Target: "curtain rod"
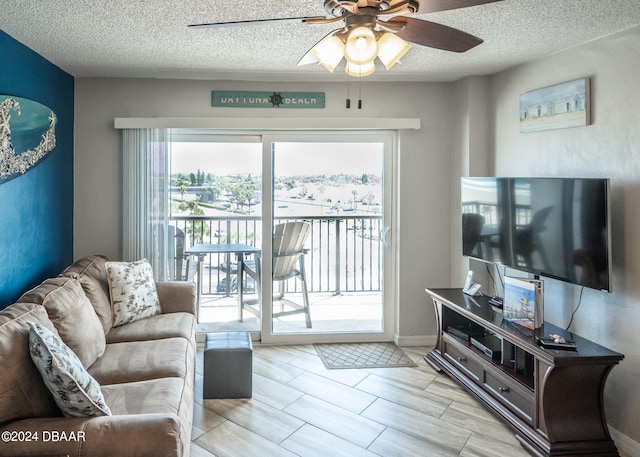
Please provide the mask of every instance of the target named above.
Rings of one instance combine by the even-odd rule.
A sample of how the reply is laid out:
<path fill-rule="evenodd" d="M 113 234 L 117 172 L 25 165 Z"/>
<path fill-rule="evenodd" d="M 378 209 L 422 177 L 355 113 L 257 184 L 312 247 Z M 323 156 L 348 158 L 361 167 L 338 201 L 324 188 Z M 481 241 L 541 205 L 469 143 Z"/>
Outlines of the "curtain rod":
<path fill-rule="evenodd" d="M 257 130 L 261 131 L 274 130 L 290 131 L 295 130 L 315 131 L 328 130 L 417 130 L 421 128 L 420 118 L 115 118 L 114 123 L 115 129 L 164 128 L 200 128 L 234 130 Z"/>

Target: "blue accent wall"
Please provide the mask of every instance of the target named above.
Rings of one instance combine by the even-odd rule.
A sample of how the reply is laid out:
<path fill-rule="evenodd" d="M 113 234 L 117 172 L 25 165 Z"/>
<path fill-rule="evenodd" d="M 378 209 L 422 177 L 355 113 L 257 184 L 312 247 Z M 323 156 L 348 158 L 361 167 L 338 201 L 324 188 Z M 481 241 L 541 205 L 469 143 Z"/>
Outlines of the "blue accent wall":
<path fill-rule="evenodd" d="M 48 277 L 56 275 L 73 261 L 73 137 L 74 115 L 74 78 L 35 52 L 0 30 L 0 94 L 17 96 L 34 100 L 50 108 L 56 113 L 58 120 L 56 128 L 57 143 L 55 149 L 39 163 L 24 174 L 0 185 L 0 309 L 14 302 L 22 293 Z"/>

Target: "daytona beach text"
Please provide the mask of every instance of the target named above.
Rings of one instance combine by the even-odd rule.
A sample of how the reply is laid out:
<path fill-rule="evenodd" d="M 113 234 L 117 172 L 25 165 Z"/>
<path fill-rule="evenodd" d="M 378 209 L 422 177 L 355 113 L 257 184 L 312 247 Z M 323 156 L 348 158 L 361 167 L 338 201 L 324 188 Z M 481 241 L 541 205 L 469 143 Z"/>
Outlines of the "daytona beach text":
<path fill-rule="evenodd" d="M 224 104 L 236 104 L 240 103 L 247 104 L 264 104 L 271 103 L 270 97 L 223 97 L 219 100 Z M 295 104 L 312 105 L 319 103 L 316 98 L 303 98 L 301 97 L 297 98 L 283 97 L 282 102 L 283 106 L 288 104 L 293 105 Z"/>

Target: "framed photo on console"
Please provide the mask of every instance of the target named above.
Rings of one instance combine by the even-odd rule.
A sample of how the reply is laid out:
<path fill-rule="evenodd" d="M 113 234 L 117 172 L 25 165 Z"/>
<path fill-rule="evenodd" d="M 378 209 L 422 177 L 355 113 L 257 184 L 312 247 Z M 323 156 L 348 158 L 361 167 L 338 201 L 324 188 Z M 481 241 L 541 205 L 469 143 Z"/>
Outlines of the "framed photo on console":
<path fill-rule="evenodd" d="M 509 277 L 505 277 L 504 292 L 503 318 L 514 324 L 532 331 L 537 328 L 543 325 L 544 318 L 542 296 L 542 281 L 524 279 Z"/>

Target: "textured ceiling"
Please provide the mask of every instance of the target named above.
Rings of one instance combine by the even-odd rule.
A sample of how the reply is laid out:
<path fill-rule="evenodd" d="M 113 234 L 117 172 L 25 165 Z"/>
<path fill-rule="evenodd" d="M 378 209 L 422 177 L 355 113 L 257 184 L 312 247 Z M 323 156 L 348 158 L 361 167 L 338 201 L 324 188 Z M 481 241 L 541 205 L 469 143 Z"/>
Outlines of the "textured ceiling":
<path fill-rule="evenodd" d="M 187 24 L 194 23 L 324 15 L 323 0 L 195 0 L 179 2 L 168 0 L 0 0 L 0 28 L 76 77 L 139 77 L 297 81 L 347 81 L 342 65 L 331 75 L 318 65 L 295 66 L 300 57 L 337 25 L 275 24 L 215 29 L 188 29 Z M 452 53 L 414 45 L 399 65 L 388 71 L 381 67 L 366 80 L 389 81 L 449 81 L 472 75 L 491 74 L 640 24 L 640 0 L 504 0 L 496 3 L 432 14 L 424 14 L 415 16 L 457 28 L 485 39 L 483 44 L 463 54 Z"/>

